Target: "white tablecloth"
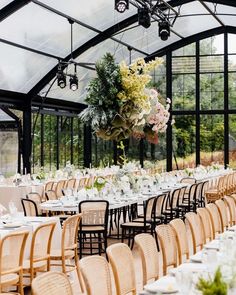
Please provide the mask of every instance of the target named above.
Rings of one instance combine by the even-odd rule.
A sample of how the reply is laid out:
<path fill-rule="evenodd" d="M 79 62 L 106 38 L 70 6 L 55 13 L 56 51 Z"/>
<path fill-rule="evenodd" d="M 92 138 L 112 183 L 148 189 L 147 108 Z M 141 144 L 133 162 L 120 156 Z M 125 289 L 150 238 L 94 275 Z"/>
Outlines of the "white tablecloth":
<path fill-rule="evenodd" d="M 23 209 L 21 203 L 21 198 L 25 198 L 28 193 L 32 192 L 36 192 L 42 195 L 44 188 L 43 184 L 38 184 L 40 185 L 22 185 L 18 186 L 8 185 L 0 185 L 0 204 L 1 204 L 8 209 L 8 205 L 10 201 L 13 201 L 18 210 L 19 211 L 23 211 Z"/>
<path fill-rule="evenodd" d="M 17 223 L 22 223 L 23 225 L 19 227 L 13 228 L 7 228 L 2 224 L 0 224 L 0 237 L 2 237 L 10 233 L 22 231 L 29 231 L 29 235 L 26 244 L 24 256 L 26 260 L 30 255 L 30 250 L 31 244 L 32 234 L 36 228 L 44 223 L 55 221 L 56 222 L 56 226 L 53 235 L 52 240 L 51 249 L 60 249 L 61 239 L 61 228 L 60 221 L 58 217 L 17 217 L 19 218 L 15 218 L 12 222 Z"/>

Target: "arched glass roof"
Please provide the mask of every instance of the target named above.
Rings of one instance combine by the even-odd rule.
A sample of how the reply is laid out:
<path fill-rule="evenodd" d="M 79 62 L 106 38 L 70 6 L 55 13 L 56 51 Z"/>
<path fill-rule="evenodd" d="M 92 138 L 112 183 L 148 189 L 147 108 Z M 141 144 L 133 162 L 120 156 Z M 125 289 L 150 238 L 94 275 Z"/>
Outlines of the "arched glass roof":
<path fill-rule="evenodd" d="M 94 63 L 108 51 L 114 54 L 118 63 L 123 59 L 128 62 L 140 56 L 145 57 L 150 57 L 174 44 L 185 42 L 190 38 L 197 38 L 198 35 L 210 30 L 226 29 L 229 25 L 232 29 L 236 24 L 236 5 L 235 1 L 222 0 L 218 1 L 208 1 L 173 0 L 167 1 L 180 13 L 173 27 L 170 38 L 166 41 L 162 41 L 158 36 L 158 24 L 155 20 L 148 29 L 138 26 L 137 19 L 137 8 L 130 4 L 130 9 L 121 14 L 114 10 L 114 1 L 100 0 L 66 0 L 12 0 L 1 0 L 0 7 L 0 71 L 1 75 L 0 84 L 0 89 L 28 94 L 34 96 L 38 94 L 43 95 L 48 92 L 48 97 L 76 102 L 82 102 L 85 95 L 85 88 L 89 80 L 95 75 L 95 71 L 88 68 L 85 63 Z M 51 85 L 55 77 L 58 60 L 70 60 L 70 26 L 68 19 L 73 20 L 73 58 L 82 65 L 78 68 L 79 84 L 79 91 L 73 92 L 69 88 L 61 89 L 55 84 Z M 70 66 L 67 71 L 73 71 Z"/>

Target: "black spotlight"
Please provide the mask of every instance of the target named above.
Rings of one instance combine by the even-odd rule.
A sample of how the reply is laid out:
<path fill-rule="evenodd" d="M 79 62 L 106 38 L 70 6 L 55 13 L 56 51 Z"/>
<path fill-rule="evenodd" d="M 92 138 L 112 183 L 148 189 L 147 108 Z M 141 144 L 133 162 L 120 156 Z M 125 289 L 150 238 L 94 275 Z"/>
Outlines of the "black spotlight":
<path fill-rule="evenodd" d="M 129 9 L 129 0 L 115 0 L 115 8 L 118 12 L 122 13 L 126 10 Z"/>
<path fill-rule="evenodd" d="M 62 87 L 62 89 L 66 87 L 66 76 L 60 68 L 57 73 L 57 84 L 61 89 Z"/>
<path fill-rule="evenodd" d="M 160 36 L 161 40 L 166 41 L 170 35 L 170 26 L 168 22 L 166 21 L 160 21 L 159 24 L 159 38 Z"/>
<path fill-rule="evenodd" d="M 74 91 L 76 91 L 78 88 L 78 79 L 76 75 L 74 75 L 70 77 L 70 89 Z"/>
<path fill-rule="evenodd" d="M 143 26 L 145 28 L 149 28 L 151 24 L 151 14 L 148 8 L 146 7 L 139 7 L 138 10 L 138 24 Z"/>

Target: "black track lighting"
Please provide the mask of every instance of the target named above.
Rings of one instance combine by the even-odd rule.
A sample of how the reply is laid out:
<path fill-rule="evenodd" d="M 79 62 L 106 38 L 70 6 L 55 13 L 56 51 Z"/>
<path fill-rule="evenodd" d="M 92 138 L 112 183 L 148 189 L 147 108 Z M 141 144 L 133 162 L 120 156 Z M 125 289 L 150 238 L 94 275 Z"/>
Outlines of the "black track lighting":
<path fill-rule="evenodd" d="M 115 9 L 120 13 L 126 12 L 124 11 L 128 9 L 129 9 L 129 0 L 115 0 Z"/>
<path fill-rule="evenodd" d="M 149 28 L 151 24 L 151 14 L 148 8 L 146 7 L 139 7 L 138 10 L 138 24 L 143 26 L 145 28 Z"/>
<path fill-rule="evenodd" d="M 162 39 L 160 40 L 166 41 L 170 35 L 170 24 L 166 21 L 160 21 L 159 24 L 159 37 Z"/>
<path fill-rule="evenodd" d="M 72 75 L 74 76 L 71 76 L 69 81 L 70 83 L 70 88 L 72 91 L 76 91 L 78 88 L 78 79 L 76 75 Z"/>
<path fill-rule="evenodd" d="M 61 89 L 62 87 L 62 89 L 66 87 L 66 76 L 63 71 L 60 64 L 59 64 L 58 68 L 57 77 L 57 84 Z"/>

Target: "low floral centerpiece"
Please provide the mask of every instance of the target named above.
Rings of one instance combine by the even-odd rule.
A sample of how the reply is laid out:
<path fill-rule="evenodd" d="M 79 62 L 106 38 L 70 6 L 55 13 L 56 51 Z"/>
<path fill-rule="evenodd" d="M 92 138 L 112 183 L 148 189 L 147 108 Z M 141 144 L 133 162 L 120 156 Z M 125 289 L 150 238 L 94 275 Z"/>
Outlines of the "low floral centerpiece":
<path fill-rule="evenodd" d="M 108 52 L 96 65 L 97 77 L 91 80 L 87 89 L 87 95 L 85 101 L 89 106 L 79 115 L 81 119 L 85 124 L 90 124 L 97 136 L 107 140 L 114 140 L 118 142 L 133 135 L 137 137 L 137 134 L 142 137 L 146 137 L 150 142 L 157 143 L 157 133 L 165 130 L 167 121 L 169 120 L 169 100 L 166 109 L 158 99 L 158 93 L 154 90 L 147 89 L 148 84 L 151 80 L 150 71 L 162 64 L 162 59 L 158 58 L 147 63 L 141 58 L 135 60 L 132 64 L 128 65 L 124 62 L 116 64 L 113 56 Z"/>

